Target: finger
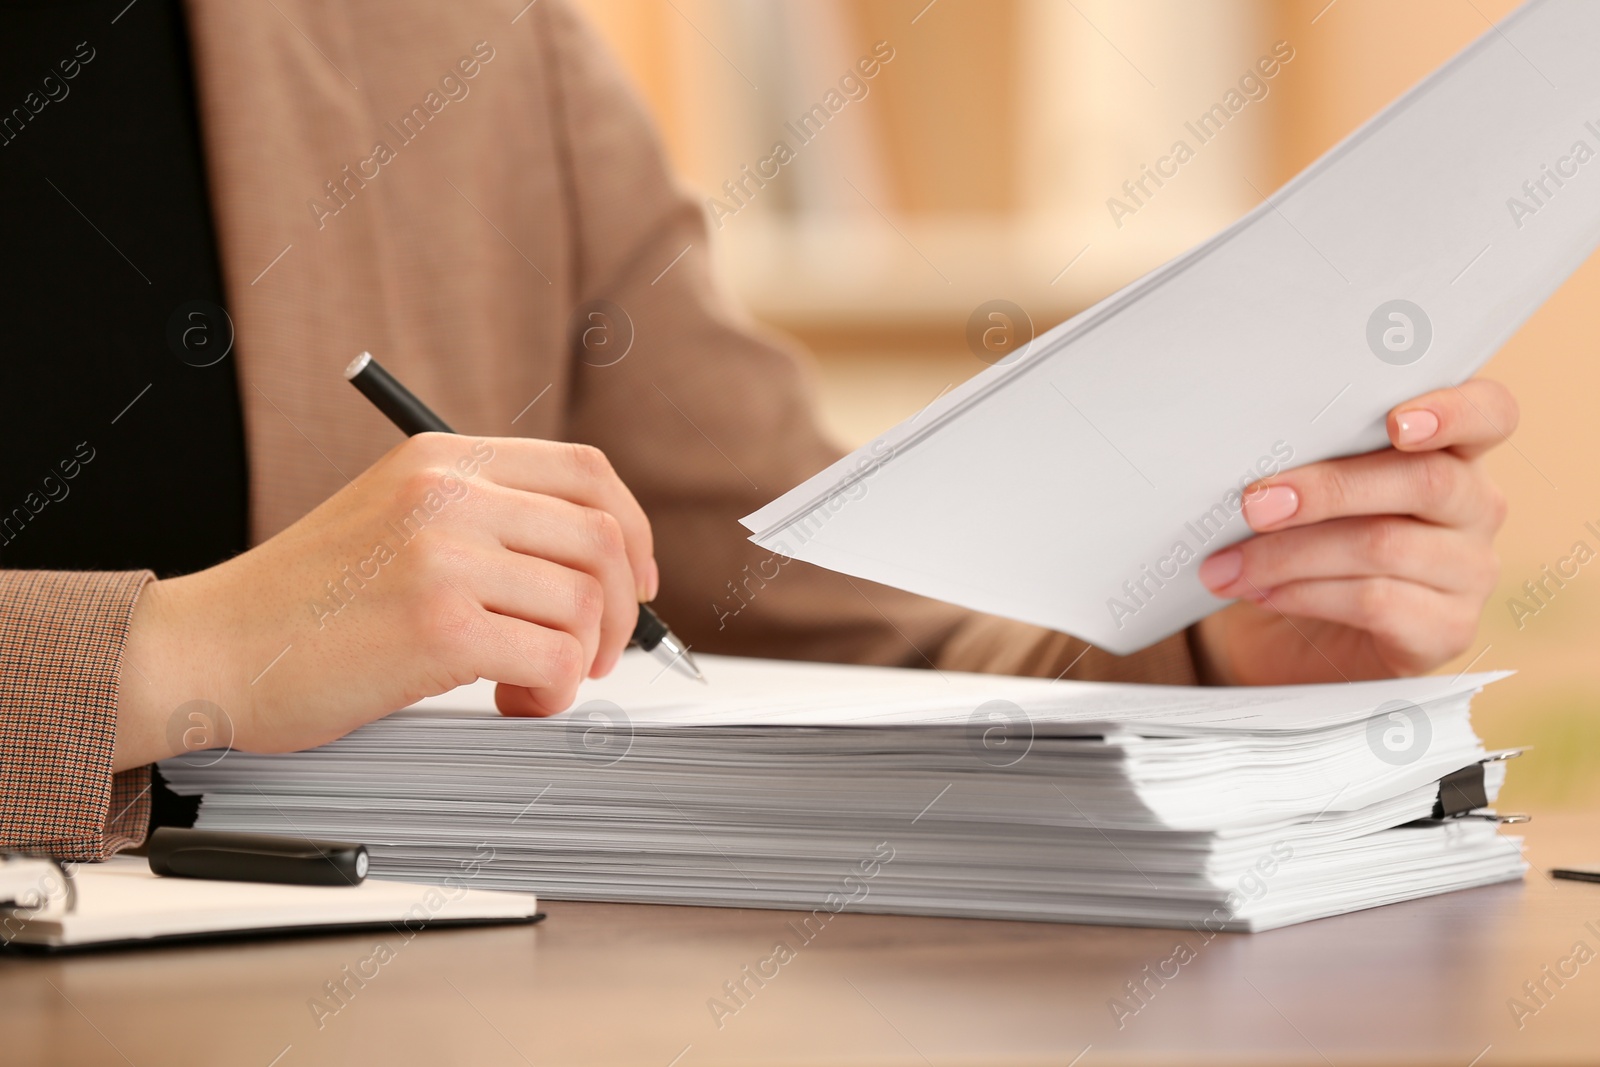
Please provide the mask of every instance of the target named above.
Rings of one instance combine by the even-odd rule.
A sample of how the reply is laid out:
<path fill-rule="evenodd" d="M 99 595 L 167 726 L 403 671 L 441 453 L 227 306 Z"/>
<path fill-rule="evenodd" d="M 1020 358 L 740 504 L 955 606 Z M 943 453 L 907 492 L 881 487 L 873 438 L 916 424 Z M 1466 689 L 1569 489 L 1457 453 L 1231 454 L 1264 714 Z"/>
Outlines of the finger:
<path fill-rule="evenodd" d="M 483 488 L 482 506 L 487 517 L 487 533 L 513 552 L 544 559 L 591 575 L 601 586 L 602 601 L 597 644 L 590 668 L 596 678 L 610 672 L 630 640 L 637 620 L 639 599 L 619 522 L 608 513 L 555 497 L 490 486 Z"/>
<path fill-rule="evenodd" d="M 496 685 L 495 694 L 495 704 L 500 713 L 507 717 L 548 717 L 558 714 L 572 705 L 575 695 L 559 699 L 551 696 L 547 690 L 536 687 L 525 687 L 503 682 Z"/>
<path fill-rule="evenodd" d="M 1506 387 L 1495 381 L 1475 378 L 1459 386 L 1434 391 L 1399 405 L 1388 414 L 1387 425 L 1389 437 L 1394 446 L 1405 452 L 1449 448 L 1466 458 L 1472 458 L 1505 441 L 1519 424 L 1519 409 L 1515 398 Z"/>
<path fill-rule="evenodd" d="M 482 473 L 491 481 L 509 488 L 556 497 L 611 515 L 619 525 L 632 578 L 635 602 L 646 602 L 654 598 L 656 575 L 651 526 L 640 504 L 618 476 L 602 451 L 589 445 L 526 439 L 495 439 L 487 443 L 495 450 L 493 459 L 482 463 Z"/>
<path fill-rule="evenodd" d="M 571 705 L 584 675 L 583 649 L 578 639 L 566 632 L 474 607 L 463 611 L 447 628 L 446 640 L 478 676 L 501 684 L 497 688 L 497 705 L 505 715 L 553 715 Z"/>
<path fill-rule="evenodd" d="M 449 434 L 425 433 L 414 436 L 401 446 L 435 467 L 445 467 L 465 478 L 477 476 L 481 481 L 523 491 L 549 495 L 611 514 L 621 526 L 636 602 L 654 598 L 657 571 L 654 563 L 652 534 L 647 517 L 600 450 L 587 445 L 518 438 L 471 439 Z"/>
<path fill-rule="evenodd" d="M 1253 530 L 1264 532 L 1358 515 L 1409 515 L 1441 525 L 1487 530 L 1497 530 L 1505 515 L 1504 500 L 1481 467 L 1447 451 L 1405 453 L 1387 449 L 1378 452 L 1306 465 L 1256 484 L 1246 491 L 1242 511 Z"/>
<path fill-rule="evenodd" d="M 480 675 L 497 681 L 496 706 L 505 715 L 543 717 L 559 713 L 572 705 L 582 679 L 581 648 L 573 636 L 563 631 L 541 627 L 520 620 L 490 614 L 491 625 L 501 640 L 490 643 Z"/>
<path fill-rule="evenodd" d="M 1392 578 L 1346 578 L 1296 582 L 1267 591 L 1263 606 L 1287 616 L 1321 620 L 1369 633 L 1383 648 L 1393 667 L 1408 672 L 1427 670 L 1466 650 L 1476 633 L 1479 613 L 1478 600 L 1440 592 L 1421 585 Z"/>
<path fill-rule="evenodd" d="M 489 611 L 571 634 L 582 646 L 585 673 L 594 665 L 600 643 L 604 596 L 600 581 L 591 574 L 541 558 L 504 550 L 497 547 L 473 549 L 465 567 L 467 592 Z"/>
<path fill-rule="evenodd" d="M 1200 579 L 1214 594 L 1224 597 L 1249 597 L 1290 583 L 1318 579 L 1392 576 L 1444 592 L 1479 593 L 1492 588 L 1499 572 L 1495 556 L 1483 538 L 1457 530 L 1394 516 L 1339 519 L 1260 535 L 1212 555 L 1199 568 Z"/>
<path fill-rule="evenodd" d="M 548 710 L 534 698 L 534 690 L 526 687 L 503 683 L 497 683 L 495 690 L 495 704 L 500 713 L 507 717 L 547 717 L 559 712 Z"/>

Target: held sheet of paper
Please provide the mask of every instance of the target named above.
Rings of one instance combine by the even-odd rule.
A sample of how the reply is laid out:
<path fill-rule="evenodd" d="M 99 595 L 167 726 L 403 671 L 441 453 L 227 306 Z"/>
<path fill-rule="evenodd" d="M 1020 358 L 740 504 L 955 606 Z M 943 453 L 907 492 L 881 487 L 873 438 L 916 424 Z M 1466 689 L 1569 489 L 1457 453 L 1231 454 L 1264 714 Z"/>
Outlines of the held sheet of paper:
<path fill-rule="evenodd" d="M 1155 642 L 1222 606 L 1196 579 L 1200 560 L 1247 535 L 1239 490 L 1264 473 L 1385 446 L 1384 413 L 1400 401 L 1468 378 L 1591 252 L 1600 237 L 1600 2 L 1532 0 L 1230 228 L 1053 330 L 744 520 L 757 543 L 777 553 L 965 606 L 1061 630 L 1123 655 Z"/>

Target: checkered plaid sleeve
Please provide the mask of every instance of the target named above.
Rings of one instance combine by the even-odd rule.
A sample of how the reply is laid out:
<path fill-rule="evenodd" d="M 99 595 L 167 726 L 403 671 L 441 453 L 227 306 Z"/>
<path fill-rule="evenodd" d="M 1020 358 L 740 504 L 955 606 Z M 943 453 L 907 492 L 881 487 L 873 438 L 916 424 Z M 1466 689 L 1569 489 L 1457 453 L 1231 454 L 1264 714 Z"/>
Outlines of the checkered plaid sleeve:
<path fill-rule="evenodd" d="M 44 853 L 63 859 L 94 860 L 142 842 L 149 819 L 150 769 L 141 768 L 114 775 L 112 770 L 120 670 L 132 610 L 149 572 L 69 572 L 0 570 L 0 850 Z"/>

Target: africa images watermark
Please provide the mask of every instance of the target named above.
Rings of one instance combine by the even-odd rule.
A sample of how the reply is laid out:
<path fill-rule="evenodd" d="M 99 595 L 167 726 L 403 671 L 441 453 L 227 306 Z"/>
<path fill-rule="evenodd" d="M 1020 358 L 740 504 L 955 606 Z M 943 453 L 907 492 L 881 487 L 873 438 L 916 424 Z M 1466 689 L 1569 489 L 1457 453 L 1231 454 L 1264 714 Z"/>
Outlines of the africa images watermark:
<path fill-rule="evenodd" d="M 72 57 L 59 60 L 57 66 L 59 73 L 54 70 L 40 78 L 37 88 L 30 88 L 22 98 L 22 102 L 0 117 L 0 147 L 9 146 L 12 141 L 16 140 L 30 123 L 35 122 L 48 105 L 64 101 L 72 91 L 68 83 L 81 73 L 82 69 L 96 58 L 96 50 L 85 41 L 77 44 Z"/>
<path fill-rule="evenodd" d="M 757 193 L 780 175 L 782 168 L 797 158 L 799 149 L 811 143 L 849 103 L 864 100 L 870 92 L 869 82 L 896 56 L 894 48 L 884 39 L 874 43 L 871 53 L 862 57 L 838 79 L 837 88 L 830 88 L 823 97 L 794 120 L 785 122 L 783 128 L 796 141 L 792 146 L 787 138 L 776 140 L 767 156 L 754 165 L 741 164 L 739 178 L 725 180 L 721 188 L 726 200 L 708 197 L 704 205 L 717 229 L 721 229 L 725 220 L 739 213 L 755 199 Z"/>
<path fill-rule="evenodd" d="M 1295 51 L 1285 39 L 1273 44 L 1271 53 L 1260 57 L 1238 80 L 1237 88 L 1229 88 L 1218 102 L 1192 120 L 1184 122 L 1184 130 L 1196 141 L 1193 146 L 1185 136 L 1175 140 L 1166 154 L 1159 157 L 1151 164 L 1142 164 L 1138 176 L 1123 183 L 1122 192 L 1126 198 L 1108 197 L 1106 205 L 1112 221 L 1119 230 L 1125 219 L 1147 206 L 1165 182 L 1178 176 L 1181 167 L 1195 158 L 1198 150 L 1221 134 L 1225 127 L 1251 103 L 1264 100 L 1270 93 L 1270 82 L 1295 56 Z"/>
<path fill-rule="evenodd" d="M 1032 717 L 1019 705 L 1006 699 L 992 699 L 978 706 L 969 716 L 964 730 L 965 744 L 969 752 L 994 770 L 1015 766 L 1030 753 L 1035 737 Z"/>
<path fill-rule="evenodd" d="M 1279 439 L 1238 482 L 1238 488 L 1228 490 L 1221 499 L 1184 525 L 1184 533 L 1165 554 L 1122 583 L 1121 595 L 1107 598 L 1106 606 L 1117 629 L 1122 629 L 1128 619 L 1146 608 L 1163 588 L 1208 549 L 1253 495 L 1248 493 L 1250 486 L 1291 466 L 1295 449 L 1287 442 Z M 1421 360 L 1430 349 L 1434 333 L 1431 319 L 1423 308 L 1408 299 L 1385 300 L 1372 310 L 1362 327 L 1367 347 L 1379 361 L 1392 366 L 1408 366 Z"/>
<path fill-rule="evenodd" d="M 1260 456 L 1254 466 L 1246 470 L 1238 481 L 1236 489 L 1229 489 L 1221 499 L 1184 524 L 1184 531 L 1166 553 L 1151 563 L 1144 564 L 1136 575 L 1122 582 L 1122 595 L 1107 598 L 1106 605 L 1115 626 L 1119 629 L 1151 603 L 1167 584 L 1177 578 L 1185 566 L 1201 557 L 1209 546 L 1220 537 L 1233 518 L 1242 512 L 1250 486 L 1260 480 L 1274 476 L 1290 464 L 1294 456 L 1294 448 L 1284 440 L 1278 440 L 1271 446 L 1270 453 Z"/>
<path fill-rule="evenodd" d="M 1530 619 L 1538 615 L 1565 589 L 1568 583 L 1579 577 L 1582 568 L 1596 557 L 1596 550 L 1583 538 L 1573 543 L 1568 552 L 1553 563 L 1542 565 L 1539 576 L 1524 581 L 1520 595 L 1507 598 L 1506 605 L 1512 620 L 1520 632 Z M 1584 530 L 1600 544 L 1600 529 L 1593 520 L 1584 523 Z"/>
<path fill-rule="evenodd" d="M 1521 230 L 1528 219 L 1535 216 L 1555 198 L 1569 181 L 1577 177 L 1583 165 L 1596 157 L 1596 149 L 1583 137 L 1575 139 L 1566 154 L 1560 156 L 1551 164 L 1542 164 L 1539 173 L 1523 183 L 1520 189 L 1521 196 L 1507 197 L 1506 206 L 1516 229 Z M 1593 119 L 1584 123 L 1584 131 L 1600 144 L 1600 128 Z"/>
<path fill-rule="evenodd" d="M 565 747 L 572 756 L 594 767 L 613 767 L 629 754 L 635 736 L 631 718 L 625 710 L 614 702 L 602 699 L 592 699 L 566 711 L 560 717 L 560 721 L 570 724 L 564 734 Z"/>
<path fill-rule="evenodd" d="M 842 878 L 837 889 L 826 894 L 822 905 L 800 920 L 787 922 L 784 927 L 793 935 L 796 945 L 791 945 L 788 940 L 778 939 L 767 955 L 753 964 L 745 964 L 736 977 L 723 982 L 723 997 L 709 997 L 706 1006 L 718 1030 L 723 1029 L 729 1019 L 743 1011 L 758 993 L 779 976 L 782 968 L 798 957 L 798 951 L 820 935 L 832 918 L 848 906 L 866 899 L 871 891 L 870 883 L 896 855 L 896 850 L 887 841 L 878 843 L 870 855 L 857 863 L 849 874 Z"/>
<path fill-rule="evenodd" d="M 495 50 L 486 40 L 472 45 L 471 54 L 460 59 L 439 78 L 438 89 L 431 89 L 399 119 L 383 124 L 393 140 L 381 138 L 375 141 L 369 155 L 357 161 L 353 169 L 348 163 L 339 170 L 339 176 L 324 183 L 325 199 L 310 198 L 306 204 L 319 231 L 324 229 L 328 219 L 339 214 L 352 203 L 360 190 L 380 176 L 383 168 L 398 158 L 399 150 L 415 139 L 450 103 L 464 101 L 472 91 L 469 82 L 481 72 L 482 66 L 495 59 Z"/>
<path fill-rule="evenodd" d="M 833 493 L 813 510 L 790 525 L 789 529 L 803 545 L 817 534 L 833 516 L 839 513 L 847 504 L 860 499 L 866 494 L 869 480 L 894 458 L 896 448 L 880 438 L 869 447 L 870 454 L 858 460 L 854 474 L 849 478 L 849 484 Z M 739 615 L 793 558 L 786 545 L 780 542 L 775 550 L 753 567 L 749 564 L 744 565 L 740 575 L 725 584 L 738 606 L 725 608 L 714 601 L 711 605 L 717 617 L 719 631 L 726 627 L 728 620 Z"/>
<path fill-rule="evenodd" d="M 1187 939 L 1177 940 L 1169 953 L 1152 964 L 1147 964 L 1132 978 L 1125 980 L 1121 994 L 1107 999 L 1107 1007 L 1119 1030 L 1125 1029 L 1129 1021 L 1150 1006 L 1161 990 L 1181 975 L 1183 967 L 1197 959 L 1200 952 L 1247 903 L 1254 903 L 1265 897 L 1269 889 L 1269 881 L 1295 854 L 1290 842 L 1281 840 L 1274 843 L 1239 876 L 1219 907 L 1194 930 L 1200 937 L 1199 948 L 1191 946 Z"/>
<path fill-rule="evenodd" d="M 429 488 L 411 509 L 396 520 L 388 520 L 384 525 L 393 540 L 382 538 L 375 541 L 365 557 L 352 566 L 346 563 L 340 567 L 340 577 L 325 582 L 325 598 L 310 601 L 309 606 L 319 629 L 325 628 L 329 621 L 351 604 L 359 592 L 380 576 L 384 567 L 399 557 L 399 551 L 418 537 L 446 507 L 466 496 L 470 490 L 468 480 L 484 465 L 494 458 L 494 449 L 487 441 L 478 440 L 471 447 L 471 454 L 457 461 L 454 469 L 461 475 L 447 474 L 440 477 L 436 488 Z"/>
<path fill-rule="evenodd" d="M 96 457 L 96 450 L 85 440 L 77 445 L 72 456 L 58 461 L 56 470 L 44 475 L 39 481 L 39 489 L 28 492 L 19 505 L 0 516 L 0 545 L 9 545 L 19 536 L 22 530 L 52 502 L 57 503 L 65 500 L 71 491 L 70 482 L 78 476 L 82 469 Z"/>
<path fill-rule="evenodd" d="M 321 993 L 308 999 L 307 1004 L 318 1030 L 325 1030 L 328 1020 L 343 1012 L 370 983 L 380 976 L 384 967 L 393 962 L 417 934 L 468 892 L 467 881 L 476 877 L 495 857 L 495 848 L 481 841 L 476 847 L 474 856 L 459 861 L 460 875 L 447 875 L 439 884 L 418 888 L 424 891 L 417 903 L 411 906 L 394 927 L 396 936 L 375 943 L 371 952 L 364 954 L 352 964 L 345 964 L 334 977 L 324 982 Z"/>
<path fill-rule="evenodd" d="M 583 301 L 569 316 L 568 327 L 569 348 L 585 366 L 600 368 L 609 367 L 621 362 L 632 349 L 636 336 L 633 320 L 626 310 L 612 301 L 600 298 Z"/>
<path fill-rule="evenodd" d="M 997 298 L 986 301 L 975 308 L 967 320 L 966 338 L 969 349 L 978 359 L 991 366 L 1009 366 L 1025 358 L 1035 337 L 1035 328 L 1030 315 L 1019 305 L 1011 301 Z"/>
<path fill-rule="evenodd" d="M 47 913 L 58 905 L 72 899 L 73 893 L 71 882 L 77 863 L 69 859 L 47 867 L 26 890 L 15 894 L 11 906 L 0 907 L 0 945 L 8 945 L 22 933 L 35 918 Z"/>
<path fill-rule="evenodd" d="M 1524 1029 L 1529 1018 L 1536 1016 L 1549 1006 L 1566 984 L 1579 976 L 1582 968 L 1596 957 L 1596 951 L 1582 938 L 1574 943 L 1570 952 L 1553 964 L 1546 964 L 1541 967 L 1538 977 L 1525 981 L 1522 987 L 1523 995 L 1507 998 L 1507 1008 L 1519 1031 Z M 1584 924 L 1583 929 L 1593 936 L 1600 937 L 1600 926 L 1592 919 Z"/>

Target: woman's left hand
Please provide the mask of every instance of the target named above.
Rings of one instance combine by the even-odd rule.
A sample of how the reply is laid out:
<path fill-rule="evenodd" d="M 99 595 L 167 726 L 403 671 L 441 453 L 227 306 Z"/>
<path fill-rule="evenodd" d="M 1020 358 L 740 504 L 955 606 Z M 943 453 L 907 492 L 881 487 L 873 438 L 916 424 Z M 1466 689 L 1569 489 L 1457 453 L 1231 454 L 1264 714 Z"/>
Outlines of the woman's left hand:
<path fill-rule="evenodd" d="M 1519 420 L 1516 401 L 1502 384 L 1475 378 L 1459 387 L 1435 391 L 1393 408 L 1386 421 L 1392 448 L 1289 470 L 1249 487 L 1243 511 L 1256 536 L 1208 557 L 1199 570 L 1201 581 L 1216 595 L 1240 600 L 1197 624 L 1201 678 L 1218 684 L 1257 685 L 1355 680 L 1425 673 L 1470 648 L 1481 613 L 1499 578 L 1499 562 L 1491 544 L 1507 513 L 1506 501 L 1486 470 L 1481 456 L 1511 434 Z"/>

